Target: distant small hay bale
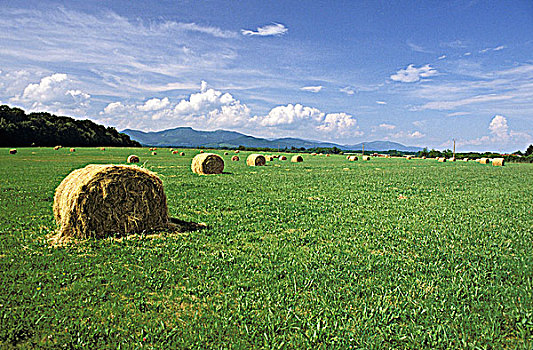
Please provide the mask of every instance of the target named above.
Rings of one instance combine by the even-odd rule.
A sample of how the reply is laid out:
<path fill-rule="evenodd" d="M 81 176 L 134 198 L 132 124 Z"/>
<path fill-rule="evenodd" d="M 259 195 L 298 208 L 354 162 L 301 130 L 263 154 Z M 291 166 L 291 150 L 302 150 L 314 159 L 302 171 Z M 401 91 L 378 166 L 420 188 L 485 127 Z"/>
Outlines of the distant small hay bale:
<path fill-rule="evenodd" d="M 139 163 L 140 160 L 138 156 L 136 155 L 129 155 L 127 159 L 127 163 Z"/>
<path fill-rule="evenodd" d="M 330 157 L 330 154 L 326 154 L 326 157 Z"/>
<path fill-rule="evenodd" d="M 204 151 L 202 150 L 200 150 L 200 153 L 204 153 Z"/>
<path fill-rule="evenodd" d="M 77 150 L 74 148 L 70 148 L 69 152 L 70 150 L 70 152 L 74 152 Z"/>
<path fill-rule="evenodd" d="M 100 147 L 102 148 L 99 150 L 104 151 L 106 150 L 105 147 Z"/>
<path fill-rule="evenodd" d="M 363 155 L 362 158 L 363 161 L 367 161 L 371 160 L 371 157 L 369 156 Z"/>
<path fill-rule="evenodd" d="M 356 156 L 349 156 L 348 159 L 350 161 L 358 161 L 358 157 Z"/>
<path fill-rule="evenodd" d="M 10 149 L 9 152 L 9 154 L 16 154 L 17 153 L 17 149 Z"/>
<path fill-rule="evenodd" d="M 280 156 L 278 155 L 273 155 L 273 158 L 278 159 L 279 159 Z"/>
<path fill-rule="evenodd" d="M 318 154 L 316 153 L 311 153 L 311 156 L 316 156 Z"/>
<path fill-rule="evenodd" d="M 345 157 L 347 158 L 345 159 L 349 160 L 350 156 L 349 155 Z"/>
<path fill-rule="evenodd" d="M 274 157 L 273 159 L 273 156 L 268 155 L 264 157 L 266 158 L 265 159 L 268 161 L 273 161 Z"/>
<path fill-rule="evenodd" d="M 469 160 L 469 158 L 463 158 L 462 161 L 464 162 L 468 162 Z"/>
<path fill-rule="evenodd" d="M 185 153 L 184 152 L 180 152 L 179 155 L 181 156 L 185 156 Z"/>
<path fill-rule="evenodd" d="M 231 160 L 234 161 L 239 161 L 240 160 L 239 156 L 235 155 L 233 156 L 232 156 Z"/>
<path fill-rule="evenodd" d="M 154 156 L 157 155 L 157 152 L 154 151 L 150 154 Z"/>
<path fill-rule="evenodd" d="M 453 157 L 449 159 L 451 162 L 455 162 L 457 160 L 455 159 L 457 158 Z"/>
<path fill-rule="evenodd" d="M 406 156 L 407 161 L 408 160 L 412 160 L 414 158 L 411 156 Z"/>
<path fill-rule="evenodd" d="M 444 157 L 440 157 L 439 159 L 438 157 L 438 162 L 446 162 L 446 158 Z"/>
<path fill-rule="evenodd" d="M 140 233 L 147 230 L 162 229 L 168 227 L 168 213 L 167 202 L 162 182 L 154 173 L 136 166 L 124 165 L 99 165 L 91 164 L 84 168 L 73 171 L 63 180 L 56 190 L 54 198 L 53 210 L 55 219 L 59 227 L 59 236 L 80 238 L 113 236 L 131 233 Z"/>
<path fill-rule="evenodd" d="M 250 154 L 247 158 L 246 162 L 248 166 L 264 166 L 266 163 L 266 159 L 263 155 L 259 154 Z"/>
<path fill-rule="evenodd" d="M 224 161 L 222 157 L 216 154 L 210 153 L 203 153 L 195 156 L 192 160 L 191 166 L 191 170 L 195 173 L 200 175 L 219 174 L 223 173 L 224 165 Z"/>
<path fill-rule="evenodd" d="M 235 150 L 234 154 L 235 153 L 239 153 L 240 151 L 239 150 Z"/>
<path fill-rule="evenodd" d="M 384 157 L 387 158 L 391 158 L 391 155 L 388 155 L 388 154 Z"/>
<path fill-rule="evenodd" d="M 58 145 L 54 147 L 54 150 L 58 150 L 62 148 L 62 146 Z"/>
<path fill-rule="evenodd" d="M 479 158 L 479 163 L 482 164 L 489 164 L 489 159 L 487 158 L 481 158 L 480 160 Z"/>
<path fill-rule="evenodd" d="M 280 162 L 281 161 L 283 161 L 287 160 L 287 157 L 283 155 L 279 157 Z"/>
<path fill-rule="evenodd" d="M 295 163 L 299 162 L 303 162 L 303 157 L 300 155 L 295 155 L 291 157 L 291 162 L 295 162 Z"/>
<path fill-rule="evenodd" d="M 172 150 L 172 154 L 177 154 L 180 152 L 176 150 L 174 150 L 173 152 Z"/>
<path fill-rule="evenodd" d="M 505 165 L 505 161 L 504 158 L 494 158 L 492 161 L 492 165 L 495 166 L 503 166 Z"/>

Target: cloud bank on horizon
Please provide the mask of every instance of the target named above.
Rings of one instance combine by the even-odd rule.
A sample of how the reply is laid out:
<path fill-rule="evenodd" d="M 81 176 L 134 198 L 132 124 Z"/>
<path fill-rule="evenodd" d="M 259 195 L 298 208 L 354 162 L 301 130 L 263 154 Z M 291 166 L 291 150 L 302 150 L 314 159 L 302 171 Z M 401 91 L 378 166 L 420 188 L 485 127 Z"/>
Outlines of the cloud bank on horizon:
<path fill-rule="evenodd" d="M 190 17 L 168 16 L 168 9 L 161 9 L 167 16 L 162 20 L 155 2 L 151 13 L 129 13 L 118 8 L 100 9 L 94 1 L 94 10 L 70 8 L 67 1 L 61 7 L 8 8 L 0 14 L 0 103 L 19 106 L 30 111 L 43 111 L 89 119 L 122 129 L 160 130 L 180 126 L 189 126 L 202 130 L 227 129 L 264 137 L 296 137 L 349 144 L 380 139 L 433 148 L 449 148 L 453 137 L 462 150 L 515 151 L 533 143 L 533 59 L 528 52 L 533 52 L 533 42 L 516 42 L 514 31 L 533 28 L 531 23 L 520 23 L 521 2 L 516 2 L 513 24 L 502 30 L 457 38 L 447 36 L 445 23 L 421 23 L 416 33 L 398 30 L 380 38 L 378 56 L 375 43 L 367 43 L 356 20 L 352 28 L 336 28 L 335 23 L 312 24 L 303 16 L 291 16 L 268 8 L 257 20 L 258 26 L 249 26 L 250 18 L 226 22 L 189 9 Z M 339 9 L 338 16 L 373 16 L 354 5 Z M 470 5 L 470 15 L 496 16 L 497 9 Z M 374 27 L 365 29 L 373 36 L 395 23 L 376 20 Z M 434 28 L 442 37 L 439 42 L 414 35 Z M 321 8 L 309 6 L 306 16 L 320 15 Z M 458 15 L 454 8 L 444 8 L 443 13 Z"/>

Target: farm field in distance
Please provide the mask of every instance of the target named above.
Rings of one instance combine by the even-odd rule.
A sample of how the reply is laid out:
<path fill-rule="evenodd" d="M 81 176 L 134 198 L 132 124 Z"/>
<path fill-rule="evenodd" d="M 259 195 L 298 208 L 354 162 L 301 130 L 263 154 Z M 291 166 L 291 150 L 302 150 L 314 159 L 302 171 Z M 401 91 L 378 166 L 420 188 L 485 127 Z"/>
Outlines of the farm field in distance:
<path fill-rule="evenodd" d="M 211 150 L 225 160 L 224 175 L 197 176 L 190 169 L 191 160 L 200 150 L 183 149 L 185 157 L 160 148 L 154 157 L 148 149 L 115 148 L 78 148 L 71 154 L 68 149 L 22 148 L 13 156 L 4 148 L 0 150 L 0 348 L 142 348 L 153 349 L 183 348 L 204 349 L 211 348 L 416 349 L 531 349 L 533 342 L 533 164 L 507 164 L 502 168 L 462 161 L 439 163 L 435 160 L 374 158 L 364 161 L 349 162 L 344 155 L 314 156 L 303 154 L 303 164 L 275 159 L 262 167 L 246 167 L 247 152 L 239 152 L 240 162 L 231 162 L 234 151 Z M 207 229 L 178 233 L 140 234 L 114 239 L 90 239 L 55 247 L 46 240 L 56 229 L 52 211 L 54 189 L 73 170 L 92 163 L 124 164 L 129 154 L 139 155 L 140 165 L 157 173 L 164 183 L 171 218 L 208 225 Z"/>

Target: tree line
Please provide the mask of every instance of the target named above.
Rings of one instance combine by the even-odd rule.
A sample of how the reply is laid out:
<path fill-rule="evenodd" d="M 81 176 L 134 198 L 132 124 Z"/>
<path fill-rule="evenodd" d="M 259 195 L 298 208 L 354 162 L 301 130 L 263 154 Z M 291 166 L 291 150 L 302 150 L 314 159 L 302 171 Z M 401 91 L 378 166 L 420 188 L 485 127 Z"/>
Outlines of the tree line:
<path fill-rule="evenodd" d="M 0 105 L 0 147 L 57 146 L 55 145 L 84 147 L 93 146 L 106 146 L 139 147 L 139 143 L 130 139 L 128 135 L 120 133 L 114 128 L 97 124 L 89 120 L 77 120 L 69 117 L 59 116 L 44 112 L 26 114 L 25 111 L 19 108 L 13 108 L 6 105 Z"/>

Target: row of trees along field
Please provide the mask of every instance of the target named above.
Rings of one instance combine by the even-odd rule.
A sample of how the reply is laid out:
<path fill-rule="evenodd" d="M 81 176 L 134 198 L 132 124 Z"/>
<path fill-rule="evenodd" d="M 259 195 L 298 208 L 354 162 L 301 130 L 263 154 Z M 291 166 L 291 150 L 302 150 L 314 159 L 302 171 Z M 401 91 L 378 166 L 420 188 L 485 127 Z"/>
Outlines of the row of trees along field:
<path fill-rule="evenodd" d="M 24 110 L 17 108 L 12 108 L 6 105 L 0 105 L 0 147 L 56 146 L 54 145 L 71 146 L 108 146 L 137 147 L 141 145 L 138 142 L 131 140 L 129 136 L 118 132 L 115 128 L 102 126 L 89 120 L 78 120 L 68 117 L 58 116 L 48 113 L 43 112 L 26 114 Z"/>
<path fill-rule="evenodd" d="M 466 158 L 473 159 L 478 159 L 483 157 L 490 158 L 494 158 L 503 157 L 508 162 L 533 163 L 533 145 L 529 145 L 529 147 L 523 152 L 519 150 L 510 154 L 503 154 L 491 152 L 477 153 L 479 152 L 456 153 L 455 156 L 458 159 Z M 420 156 L 418 157 L 424 156 L 432 158 L 440 157 L 453 158 L 453 151 L 448 149 L 441 151 L 433 149 L 429 150 L 426 148 L 415 155 Z"/>

